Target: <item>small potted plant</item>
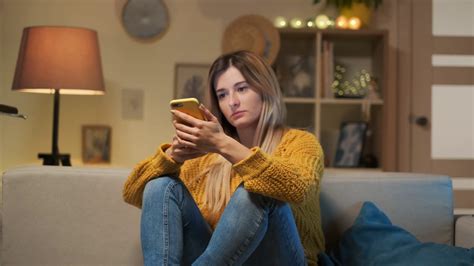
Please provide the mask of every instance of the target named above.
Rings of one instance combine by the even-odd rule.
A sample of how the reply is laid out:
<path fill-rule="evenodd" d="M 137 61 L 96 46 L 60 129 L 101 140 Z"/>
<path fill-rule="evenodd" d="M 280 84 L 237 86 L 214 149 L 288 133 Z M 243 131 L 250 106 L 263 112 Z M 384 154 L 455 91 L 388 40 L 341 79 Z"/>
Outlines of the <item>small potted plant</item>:
<path fill-rule="evenodd" d="M 363 25 L 368 25 L 372 14 L 372 11 L 378 8 L 382 4 L 383 0 L 326 0 L 326 5 L 333 5 L 339 9 L 340 15 L 347 17 L 355 16 L 361 19 Z M 313 0 L 313 4 L 317 4 L 321 2 L 321 0 Z"/>

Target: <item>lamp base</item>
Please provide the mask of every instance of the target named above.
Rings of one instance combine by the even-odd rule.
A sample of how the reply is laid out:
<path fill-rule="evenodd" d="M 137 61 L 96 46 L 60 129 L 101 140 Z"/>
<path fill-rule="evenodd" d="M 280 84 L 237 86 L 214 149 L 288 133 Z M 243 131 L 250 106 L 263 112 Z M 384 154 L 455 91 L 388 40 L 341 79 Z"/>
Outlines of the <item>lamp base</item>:
<path fill-rule="evenodd" d="M 57 165 L 67 166 L 71 166 L 70 158 L 70 154 L 53 154 L 39 153 L 38 156 L 38 158 L 43 159 L 43 165 L 54 165 L 59 166 Z"/>

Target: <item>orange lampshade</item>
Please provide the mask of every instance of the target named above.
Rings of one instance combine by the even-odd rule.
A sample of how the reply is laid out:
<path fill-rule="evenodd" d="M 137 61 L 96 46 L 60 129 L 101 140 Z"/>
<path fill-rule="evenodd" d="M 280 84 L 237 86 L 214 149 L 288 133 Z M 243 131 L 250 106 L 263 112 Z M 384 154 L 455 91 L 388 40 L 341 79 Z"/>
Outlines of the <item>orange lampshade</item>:
<path fill-rule="evenodd" d="M 54 94 L 53 114 L 52 147 L 51 154 L 39 153 L 37 157 L 43 159 L 43 165 L 59 165 L 70 166 L 70 154 L 59 153 L 58 140 L 60 94 L 73 94 L 100 95 L 105 93 L 97 32 L 89 29 L 73 27 L 47 26 L 26 27 L 23 31 L 12 89 L 16 91 Z"/>
<path fill-rule="evenodd" d="M 37 26 L 33 27 L 27 27 L 23 31 L 13 84 L 12 90 L 19 91 L 43 93 L 54 93 L 54 90 L 58 90 L 62 94 L 87 94 L 91 95 L 104 94 L 104 83 L 100 55 L 97 32 L 89 29 L 73 27 L 47 26 Z"/>

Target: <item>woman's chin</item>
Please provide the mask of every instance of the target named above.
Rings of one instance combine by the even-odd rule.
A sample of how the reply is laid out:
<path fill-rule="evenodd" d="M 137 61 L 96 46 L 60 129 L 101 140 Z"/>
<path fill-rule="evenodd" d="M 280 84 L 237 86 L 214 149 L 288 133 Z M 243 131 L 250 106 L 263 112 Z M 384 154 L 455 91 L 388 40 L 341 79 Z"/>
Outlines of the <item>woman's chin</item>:
<path fill-rule="evenodd" d="M 244 121 L 236 121 L 231 124 L 238 130 L 244 130 L 251 129 L 255 130 L 256 129 L 256 125 L 255 123 L 251 123 Z"/>

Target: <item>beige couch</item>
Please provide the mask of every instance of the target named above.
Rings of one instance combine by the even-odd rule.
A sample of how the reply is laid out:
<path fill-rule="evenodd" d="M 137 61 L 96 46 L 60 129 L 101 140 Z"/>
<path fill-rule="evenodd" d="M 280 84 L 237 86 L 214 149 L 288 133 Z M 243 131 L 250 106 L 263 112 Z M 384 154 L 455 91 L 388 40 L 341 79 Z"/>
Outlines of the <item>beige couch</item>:
<path fill-rule="evenodd" d="M 124 203 L 121 197 L 121 189 L 130 169 L 115 169 L 38 166 L 16 168 L 6 171 L 3 175 L 3 189 L 1 265 L 142 265 L 139 236 L 140 210 Z M 394 223 L 408 230 L 421 240 L 449 244 L 453 243 L 455 223 L 453 212 L 451 179 L 445 176 L 373 172 L 335 173 L 327 171 L 323 179 L 321 199 L 323 223 L 328 245 L 336 244 L 342 231 L 351 225 L 363 201 L 371 200 L 381 207 Z M 463 232 L 459 233 L 459 240 L 465 245 L 474 246 L 474 231 L 469 224 L 474 218 L 465 216 L 468 223 L 464 223 Z"/>

